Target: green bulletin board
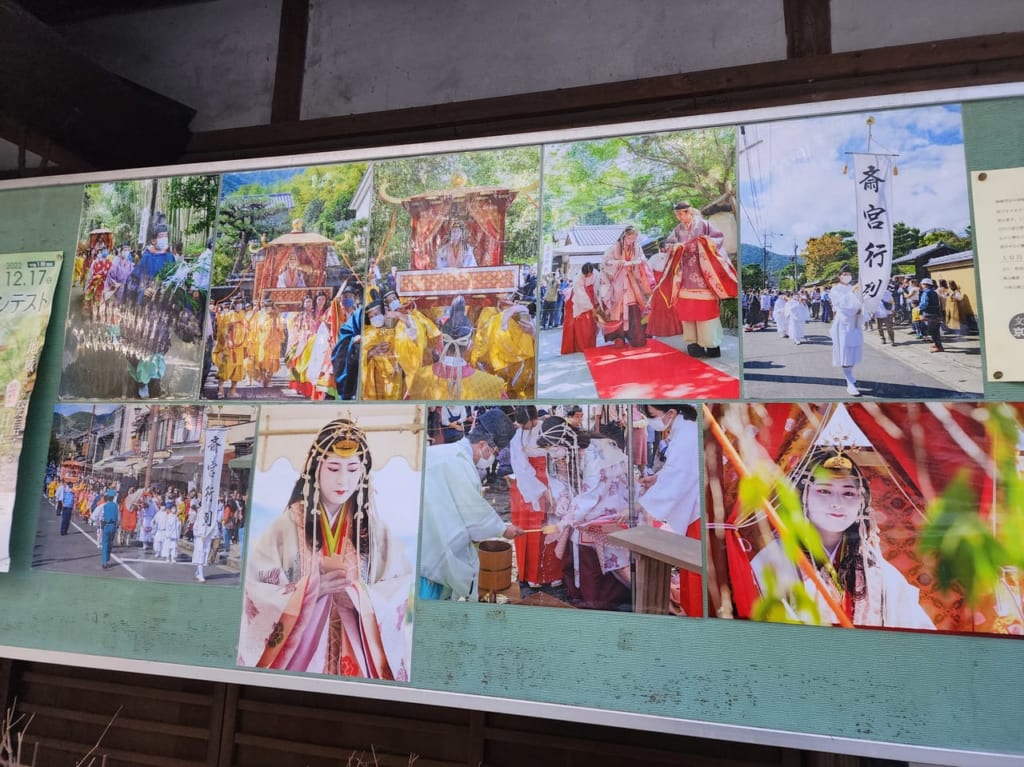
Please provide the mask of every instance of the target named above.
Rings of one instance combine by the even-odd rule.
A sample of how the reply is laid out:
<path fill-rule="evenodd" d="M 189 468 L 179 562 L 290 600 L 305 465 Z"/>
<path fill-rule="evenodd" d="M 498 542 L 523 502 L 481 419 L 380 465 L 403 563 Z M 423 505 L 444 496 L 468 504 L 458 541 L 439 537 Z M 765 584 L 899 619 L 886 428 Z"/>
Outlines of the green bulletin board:
<path fill-rule="evenodd" d="M 32 572 L 31 565 L 38 495 L 43 483 L 51 415 L 56 400 L 72 258 L 66 258 L 25 436 L 12 538 L 12 571 L 0 579 L 0 653 L 31 658 L 33 651 L 55 651 L 55 661 L 126 669 L 125 660 L 184 665 L 192 668 L 146 667 L 158 673 L 184 673 L 271 686 L 277 685 L 489 709 L 817 749 L 956 764 L 1024 764 L 1024 643 L 1014 640 L 887 631 L 851 631 L 698 618 L 678 619 L 642 615 L 421 601 L 417 604 L 412 685 L 405 687 L 238 670 L 235 664 L 241 599 L 239 589 L 190 587 Z M 74 254 L 83 184 L 0 190 L 0 252 L 56 250 Z M 968 169 L 1024 166 L 1024 100 L 1010 99 L 963 104 L 963 117 Z M 1024 400 L 1024 384 L 986 384 L 987 398 Z"/>

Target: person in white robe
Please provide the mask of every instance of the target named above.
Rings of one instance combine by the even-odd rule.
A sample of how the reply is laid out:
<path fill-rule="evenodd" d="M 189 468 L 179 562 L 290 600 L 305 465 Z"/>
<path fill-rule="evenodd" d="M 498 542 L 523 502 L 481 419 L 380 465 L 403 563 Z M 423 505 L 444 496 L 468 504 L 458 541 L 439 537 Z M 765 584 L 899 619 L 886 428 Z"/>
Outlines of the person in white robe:
<path fill-rule="evenodd" d="M 206 582 L 204 568 L 209 559 L 213 539 L 219 536 L 219 525 L 214 511 L 216 507 L 215 503 L 203 503 L 197 498 L 192 501 L 194 520 L 192 524 L 193 538 L 193 544 L 192 563 L 196 565 L 194 577 L 198 582 Z"/>
<path fill-rule="evenodd" d="M 776 331 L 780 338 L 785 338 L 788 333 L 788 320 L 786 315 L 786 311 L 789 303 L 789 297 L 785 294 L 780 294 L 777 298 L 773 307 L 772 316 L 776 326 Z"/>
<path fill-rule="evenodd" d="M 504 522 L 492 506 L 483 498 L 479 471 L 486 471 L 495 460 L 500 449 L 508 446 L 514 431 L 512 421 L 497 407 L 481 413 L 465 438 L 453 443 L 429 446 L 426 450 L 419 593 L 420 599 L 467 599 L 475 602 L 478 592 L 479 558 L 475 543 L 490 538 L 514 538 L 522 532 L 517 526 Z"/>
<path fill-rule="evenodd" d="M 861 361 L 863 344 L 862 311 L 862 303 L 858 286 L 851 287 L 853 276 L 851 268 L 844 265 L 838 275 L 838 283 L 832 287 L 830 300 L 834 316 L 830 329 L 830 336 L 832 340 L 832 366 L 842 368 L 848 395 L 856 397 L 862 395 L 857 387 L 853 367 Z"/>
<path fill-rule="evenodd" d="M 153 534 L 152 549 L 155 556 L 159 558 L 163 556 L 163 548 L 167 517 L 170 512 L 166 505 L 160 507 L 153 518 L 152 525 Z"/>
<path fill-rule="evenodd" d="M 697 433 L 696 410 L 692 406 L 680 404 L 659 404 L 646 406 L 650 422 L 656 431 L 669 434 L 665 463 L 657 473 L 638 479 L 641 488 L 637 503 L 646 515 L 673 532 L 685 535 L 693 523 L 700 520 L 701 485 Z"/>
<path fill-rule="evenodd" d="M 805 336 L 805 324 L 810 318 L 810 311 L 805 294 L 801 293 L 787 303 L 786 313 L 788 320 L 788 334 L 793 343 L 798 345 L 803 343 Z"/>

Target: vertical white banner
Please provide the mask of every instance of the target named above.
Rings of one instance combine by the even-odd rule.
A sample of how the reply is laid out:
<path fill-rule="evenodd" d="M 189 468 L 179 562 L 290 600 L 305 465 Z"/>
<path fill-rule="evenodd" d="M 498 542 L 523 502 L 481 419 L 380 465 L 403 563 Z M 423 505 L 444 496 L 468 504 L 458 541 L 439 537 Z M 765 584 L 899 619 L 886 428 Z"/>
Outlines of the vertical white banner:
<path fill-rule="evenodd" d="M 865 154 L 856 154 L 854 160 L 857 218 L 856 237 L 858 249 L 858 281 L 862 294 L 865 314 L 873 312 L 880 303 L 882 292 L 890 280 L 892 267 L 892 248 L 891 185 L 892 157 L 887 155 Z"/>
<path fill-rule="evenodd" d="M 205 435 L 204 459 L 202 471 L 202 509 L 204 513 L 216 513 L 218 503 L 227 432 L 227 428 L 221 427 L 207 428 Z"/>

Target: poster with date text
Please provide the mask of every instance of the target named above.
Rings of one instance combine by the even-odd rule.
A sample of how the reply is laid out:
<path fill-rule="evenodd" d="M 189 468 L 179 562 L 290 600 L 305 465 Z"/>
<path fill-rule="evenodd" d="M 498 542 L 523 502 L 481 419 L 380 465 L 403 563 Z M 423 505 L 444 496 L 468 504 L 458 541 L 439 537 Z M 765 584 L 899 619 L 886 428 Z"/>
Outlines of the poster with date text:
<path fill-rule="evenodd" d="M 43 253 L 0 254 L 0 384 L 3 396 L 0 412 L 0 573 L 10 570 L 9 539 L 16 490 L 18 465 L 28 403 L 36 380 L 36 368 L 50 315 L 53 293 L 62 261 L 61 252 Z"/>

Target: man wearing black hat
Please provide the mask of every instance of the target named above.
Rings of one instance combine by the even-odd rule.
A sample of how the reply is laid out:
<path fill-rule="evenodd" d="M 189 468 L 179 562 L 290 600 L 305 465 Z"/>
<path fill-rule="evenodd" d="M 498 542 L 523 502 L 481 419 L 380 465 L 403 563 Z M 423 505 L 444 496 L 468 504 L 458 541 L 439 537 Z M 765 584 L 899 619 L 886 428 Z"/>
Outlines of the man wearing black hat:
<path fill-rule="evenodd" d="M 687 343 L 687 353 L 695 357 L 721 357 L 720 348 L 724 335 L 719 312 L 719 297 L 710 287 L 701 269 L 697 240 L 703 237 L 717 252 L 720 258 L 726 258 L 724 250 L 724 234 L 702 217 L 699 211 L 688 202 L 682 201 L 674 204 L 674 211 L 678 224 L 664 241 L 663 248 L 670 249 L 672 245 L 683 245 L 681 249 L 671 257 L 655 290 L 668 298 L 668 302 L 682 325 L 684 339 Z"/>
<path fill-rule="evenodd" d="M 830 328 L 830 336 L 832 340 L 832 366 L 842 368 L 848 395 L 856 397 L 860 395 L 852 369 L 861 360 L 863 343 L 862 314 L 862 304 L 858 286 L 852 286 L 853 274 L 850 267 L 844 264 L 838 273 L 838 283 L 832 287 L 830 298 L 835 317 Z"/>
<path fill-rule="evenodd" d="M 495 537 L 514 538 L 523 532 L 516 525 L 505 523 L 483 496 L 480 475 L 492 465 L 500 449 L 508 446 L 515 431 L 514 423 L 496 406 L 480 414 L 465 438 L 454 443 L 429 446 L 426 451 L 419 596 L 425 599 L 476 599 L 479 561 L 475 542 Z"/>

